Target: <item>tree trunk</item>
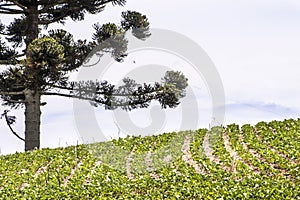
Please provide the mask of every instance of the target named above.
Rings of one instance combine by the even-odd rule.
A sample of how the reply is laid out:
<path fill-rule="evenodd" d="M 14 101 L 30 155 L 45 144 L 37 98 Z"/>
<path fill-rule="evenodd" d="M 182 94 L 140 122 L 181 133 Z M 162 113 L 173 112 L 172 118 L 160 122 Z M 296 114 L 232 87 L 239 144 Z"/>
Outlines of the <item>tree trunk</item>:
<path fill-rule="evenodd" d="M 41 96 L 38 85 L 34 83 L 24 91 L 25 97 L 25 151 L 27 151 L 40 148 L 40 119 L 41 115 L 40 104 Z M 26 29 L 26 39 L 25 37 L 26 48 L 34 39 L 38 38 L 39 29 L 38 28 L 39 17 L 38 6 L 36 5 L 36 1 L 30 1 L 28 7 L 28 12 L 26 15 L 27 26 Z M 38 73 L 34 74 L 37 75 Z"/>
<path fill-rule="evenodd" d="M 41 115 L 40 104 L 41 96 L 39 92 L 36 92 L 32 90 L 27 89 L 24 93 L 25 93 L 25 151 L 33 150 L 35 149 L 39 149 L 40 147 L 40 119 Z"/>
<path fill-rule="evenodd" d="M 27 48 L 30 42 L 31 42 L 38 37 L 39 29 L 38 30 L 39 16 L 38 7 L 33 2 L 33 5 L 29 5 L 28 8 L 28 13 L 26 16 L 27 25 L 26 32 L 26 36 L 25 41 Z"/>

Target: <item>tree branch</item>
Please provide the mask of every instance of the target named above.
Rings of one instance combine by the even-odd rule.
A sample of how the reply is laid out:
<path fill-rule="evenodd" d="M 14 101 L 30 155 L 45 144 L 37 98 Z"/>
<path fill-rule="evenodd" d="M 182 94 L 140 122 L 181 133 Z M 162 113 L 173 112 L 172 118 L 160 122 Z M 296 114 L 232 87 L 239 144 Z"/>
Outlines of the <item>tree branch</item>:
<path fill-rule="evenodd" d="M 11 3 L 7 3 L 5 4 L 1 4 L 0 7 L 5 6 L 14 6 L 16 5 Z"/>
<path fill-rule="evenodd" d="M 39 24 L 44 25 L 48 25 L 51 23 L 57 22 L 61 20 L 63 20 L 67 17 L 71 16 L 74 13 L 79 12 L 83 10 L 82 6 L 75 7 L 74 5 L 67 8 L 68 7 L 55 8 L 55 11 L 57 13 L 64 13 L 60 15 L 62 16 L 58 16 L 51 19 L 40 19 Z M 54 3 L 56 4 L 49 4 L 49 2 L 44 2 L 46 5 L 45 7 L 39 10 L 39 13 L 52 13 L 54 10 L 53 8 L 57 5 L 61 4 L 65 4 L 69 2 L 65 0 L 60 0 L 57 2 Z M 117 4 L 121 5 L 125 4 L 123 2 L 119 3 L 116 3 L 116 0 L 104 0 L 101 2 L 96 2 L 98 3 L 94 6 L 99 10 L 103 9 L 104 6 L 109 3 Z M 89 10 L 84 5 L 84 10 L 88 11 L 89 13 Z M 40 0 L 40 4 L 44 3 L 41 1 Z"/>
<path fill-rule="evenodd" d="M 0 9 L 0 14 L 18 14 L 19 15 L 23 13 L 17 13 L 5 11 L 1 11 Z"/>
<path fill-rule="evenodd" d="M 40 8 L 39 13 L 48 13 L 48 12 L 50 8 L 55 6 L 56 5 L 66 3 L 66 0 L 59 0 L 57 1 L 53 4 L 47 4 L 49 3 L 48 1 L 46 2 L 40 1 L 41 4 L 46 4 L 46 6 L 44 6 L 41 10 Z"/>
<path fill-rule="evenodd" d="M 85 89 L 85 90 L 78 88 L 75 87 L 61 86 L 54 85 L 53 88 L 61 89 L 66 90 L 78 92 L 82 91 L 88 93 L 99 95 L 106 95 L 106 93 L 104 92 L 99 92 L 95 89 L 96 90 L 89 89 Z M 136 93 L 132 93 L 118 92 L 117 90 L 110 95 L 113 97 L 123 97 L 134 96 L 138 96 L 141 94 Z M 145 92 L 142 94 L 146 95 L 150 95 L 160 91 L 162 90 L 156 90 L 154 91 Z"/>
<path fill-rule="evenodd" d="M 9 8 L 0 7 L 0 10 L 10 12 L 8 13 L 15 14 L 25 14 L 26 12 L 22 10 L 13 9 Z"/>
<path fill-rule="evenodd" d="M 4 99 L 10 103 L 16 103 L 14 104 L 19 103 L 27 103 L 25 101 L 19 100 L 14 100 Z"/>
<path fill-rule="evenodd" d="M 7 115 L 8 111 L 6 109 L 3 114 L 5 117 L 6 122 L 13 135 L 17 136 L 16 137 L 24 142 L 25 142 L 25 139 L 24 139 L 17 134 L 13 129 L 11 126 L 11 123 L 8 116 Z"/>
<path fill-rule="evenodd" d="M 27 8 L 26 7 L 15 0 L 11 0 L 13 3 L 25 11 L 27 11 Z"/>
<path fill-rule="evenodd" d="M 10 58 L 5 60 L 0 60 L 0 65 L 10 65 L 17 64 L 18 61 L 17 60 L 13 60 L 15 59 L 23 56 L 26 54 L 22 53 L 24 54 L 19 54 L 8 57 Z"/>
<path fill-rule="evenodd" d="M 42 93 L 42 95 L 57 96 L 72 98 L 74 98 L 82 100 L 86 100 L 93 101 L 97 103 L 105 104 L 105 102 L 103 101 L 97 100 L 92 98 L 75 95 L 67 94 L 60 93 L 50 92 L 44 92 L 46 93 Z"/>
<path fill-rule="evenodd" d="M 9 92 L 5 91 L 7 92 L 1 91 L 0 90 L 0 95 L 21 95 L 25 93 L 23 91 L 17 92 Z"/>
<path fill-rule="evenodd" d="M 113 109 L 121 107 L 122 109 L 129 110 L 140 107 L 143 108 L 148 107 L 150 101 L 154 99 L 151 95 L 148 97 L 142 100 L 141 99 L 135 100 L 122 101 L 118 100 L 113 102 L 109 101 L 101 100 L 91 97 L 86 97 L 78 95 L 64 94 L 52 92 L 44 92 L 46 93 L 42 93 L 42 95 L 57 96 L 59 96 L 73 98 L 81 100 L 86 100 L 90 101 L 91 105 L 97 107 L 97 104 L 105 105 L 106 109 Z"/>
<path fill-rule="evenodd" d="M 41 19 L 43 20 L 39 20 L 39 24 L 44 25 L 49 25 L 51 23 L 57 22 L 64 19 L 64 18 L 68 17 L 69 14 L 66 12 L 64 12 L 64 14 L 58 17 L 52 19 L 46 20 Z"/>
<path fill-rule="evenodd" d="M 15 64 L 15 62 L 10 60 L 0 60 L 0 65 L 10 65 Z"/>
<path fill-rule="evenodd" d="M 53 87 L 59 89 L 63 89 L 72 91 L 75 90 L 71 87 L 66 87 L 68 86 L 64 87 L 64 86 L 53 85 Z"/>

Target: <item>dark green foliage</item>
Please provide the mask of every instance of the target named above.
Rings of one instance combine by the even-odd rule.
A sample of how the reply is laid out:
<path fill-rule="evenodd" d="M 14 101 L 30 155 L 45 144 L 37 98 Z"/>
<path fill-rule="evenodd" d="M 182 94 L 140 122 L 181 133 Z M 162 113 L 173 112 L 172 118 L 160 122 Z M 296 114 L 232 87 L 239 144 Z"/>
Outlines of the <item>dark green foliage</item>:
<path fill-rule="evenodd" d="M 27 22 L 25 17 L 24 16 L 20 18 L 15 18 L 13 22 L 6 28 L 7 41 L 12 43 L 15 48 L 17 47 L 21 47 L 24 41 L 23 40 L 26 35 L 27 25 L 28 22 Z"/>
<path fill-rule="evenodd" d="M 0 85 L 0 89 L 2 92 L 1 97 L 4 102 L 3 105 L 7 105 L 13 108 L 17 108 L 23 104 L 25 99 L 25 95 L 21 92 L 25 89 L 25 85 L 26 79 L 24 75 L 23 68 L 18 68 L 12 67 L 0 74 L 0 79 L 1 83 Z M 12 92 L 15 94 L 10 94 Z"/>
<path fill-rule="evenodd" d="M 16 61 L 13 56 L 15 55 L 15 51 L 9 48 L 5 43 L 5 42 L 2 41 L 0 37 L 0 53 L 1 51 L 0 58 L 0 65 L 2 60 L 7 60 L 5 59 L 10 58 L 9 60 L 11 61 L 8 63 L 15 63 Z"/>
<path fill-rule="evenodd" d="M 151 35 L 149 31 L 149 23 L 146 16 L 134 11 L 128 11 L 126 12 L 122 12 L 122 16 L 124 20 L 121 23 L 121 25 L 126 31 L 131 29 L 134 36 L 142 40 L 144 40 L 150 36 Z"/>
<path fill-rule="evenodd" d="M 12 57 L 15 55 L 15 51 L 8 47 L 4 40 L 3 41 L 3 36 L 1 36 L 5 33 L 4 29 L 5 31 L 5 27 L 1 22 L 0 20 L 0 65 L 2 64 L 1 61 L 2 60 L 6 60 L 4 59 L 11 58 L 13 59 L 10 59 L 12 63 L 13 62 L 16 60 L 14 59 Z"/>
<path fill-rule="evenodd" d="M 188 85 L 188 80 L 181 72 L 171 71 L 167 71 L 165 76 L 164 76 L 163 80 L 162 80 L 165 85 L 172 85 L 176 88 L 178 92 L 176 93 L 180 98 L 185 96 L 185 89 Z"/>
<path fill-rule="evenodd" d="M 98 49 L 98 51 L 110 52 L 112 56 L 115 60 L 120 62 L 124 60 L 122 59 L 128 54 L 126 54 L 128 42 L 125 38 L 125 30 L 115 24 L 111 23 L 109 23 L 101 26 L 98 24 L 94 24 L 94 28 L 96 32 L 93 36 L 93 40 L 94 40 L 99 44 Z"/>
<path fill-rule="evenodd" d="M 54 38 L 46 37 L 34 40 L 28 47 L 27 52 L 27 58 L 24 63 L 26 69 L 24 72 L 26 77 L 27 83 L 27 87 L 34 89 L 38 87 L 41 92 L 52 87 L 50 86 L 59 83 L 61 84 L 67 82 L 67 77 L 64 76 L 65 74 L 63 70 L 64 62 L 64 47 L 57 42 Z"/>
<path fill-rule="evenodd" d="M 44 38 L 35 40 L 28 46 L 27 50 L 27 54 L 26 67 L 47 68 L 59 68 L 59 67 L 64 65 L 64 47 L 58 43 L 58 41 L 53 38 L 48 37 L 44 37 Z"/>

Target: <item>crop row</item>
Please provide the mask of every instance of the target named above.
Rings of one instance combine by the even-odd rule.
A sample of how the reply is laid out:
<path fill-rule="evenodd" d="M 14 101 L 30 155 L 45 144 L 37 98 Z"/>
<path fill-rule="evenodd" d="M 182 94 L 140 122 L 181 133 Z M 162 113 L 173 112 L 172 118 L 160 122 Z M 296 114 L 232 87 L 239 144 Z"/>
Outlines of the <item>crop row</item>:
<path fill-rule="evenodd" d="M 0 156 L 0 199 L 91 199 L 104 198 L 115 199 L 119 198 L 126 199 L 132 198 L 137 199 L 187 198 L 200 199 L 232 198 L 247 199 L 251 198 L 256 199 L 297 199 L 300 195 L 299 166 L 300 134 L 300 125 L 299 120 L 286 120 L 282 122 L 273 121 L 269 123 L 263 122 L 259 123 L 254 126 L 246 125 L 240 127 L 234 124 L 223 127 L 215 127 L 210 130 L 204 129 L 169 133 L 148 137 L 132 137 L 100 143 L 55 149 L 46 149 L 4 156 Z"/>

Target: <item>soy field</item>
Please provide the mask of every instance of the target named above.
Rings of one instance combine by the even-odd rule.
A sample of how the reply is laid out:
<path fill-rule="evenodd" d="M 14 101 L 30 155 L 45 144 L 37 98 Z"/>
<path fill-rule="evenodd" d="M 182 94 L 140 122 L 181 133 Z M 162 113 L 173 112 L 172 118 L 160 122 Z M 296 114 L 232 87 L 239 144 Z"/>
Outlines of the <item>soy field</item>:
<path fill-rule="evenodd" d="M 300 119 L 289 119 L 282 121 L 260 122 L 255 125 L 248 124 L 241 126 L 233 124 L 222 127 L 214 127 L 210 130 L 206 129 L 168 133 L 146 137 L 131 137 L 107 142 L 81 145 L 64 148 L 38 150 L 10 155 L 0 156 L 0 199 L 300 199 Z"/>

